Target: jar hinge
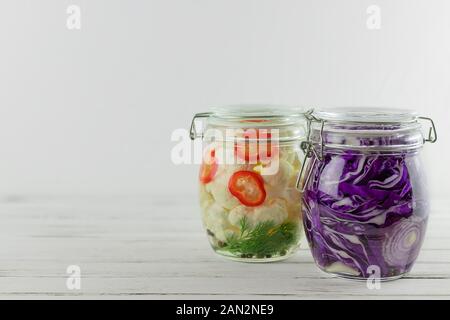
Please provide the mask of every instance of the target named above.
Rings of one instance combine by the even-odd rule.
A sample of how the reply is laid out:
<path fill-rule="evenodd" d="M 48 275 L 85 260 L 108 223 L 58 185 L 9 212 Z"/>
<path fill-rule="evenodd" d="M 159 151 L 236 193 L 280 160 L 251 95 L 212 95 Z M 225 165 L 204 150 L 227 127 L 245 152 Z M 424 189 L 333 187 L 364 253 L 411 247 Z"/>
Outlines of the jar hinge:
<path fill-rule="evenodd" d="M 197 138 L 203 138 L 203 132 L 199 133 L 197 131 L 196 124 L 195 126 L 195 121 L 200 118 L 208 118 L 213 113 L 209 112 L 205 112 L 203 113 L 199 113 L 195 114 L 192 120 L 190 130 L 190 138 L 191 140 L 195 140 Z"/>
<path fill-rule="evenodd" d="M 437 141 L 437 133 L 436 128 L 434 122 L 431 118 L 427 117 L 418 117 L 418 119 L 430 121 L 430 127 L 428 133 L 428 137 L 423 139 L 425 144 L 427 142 L 434 143 Z"/>
<path fill-rule="evenodd" d="M 312 112 L 307 112 L 305 116 L 307 120 L 307 131 L 306 140 L 301 142 L 301 148 L 304 153 L 304 157 L 302 162 L 300 171 L 297 177 L 296 187 L 299 191 L 303 193 L 308 182 L 311 174 L 311 170 L 307 173 L 302 186 L 301 183 L 302 177 L 305 170 L 306 166 L 307 159 L 313 157 L 314 163 L 316 160 L 323 161 L 324 157 L 324 141 L 323 132 L 325 121 L 316 117 L 312 115 Z M 320 129 L 319 140 L 318 144 L 320 148 L 319 153 L 310 139 L 312 122 L 316 122 L 320 124 Z"/>

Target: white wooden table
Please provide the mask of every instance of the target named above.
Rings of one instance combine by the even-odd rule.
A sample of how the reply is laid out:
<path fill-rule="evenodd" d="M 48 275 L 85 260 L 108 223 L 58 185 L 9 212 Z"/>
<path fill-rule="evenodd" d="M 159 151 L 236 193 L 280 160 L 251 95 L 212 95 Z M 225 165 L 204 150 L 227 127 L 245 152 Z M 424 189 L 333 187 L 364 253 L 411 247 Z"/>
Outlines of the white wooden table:
<path fill-rule="evenodd" d="M 284 262 L 265 264 L 250 264 L 227 261 L 212 252 L 202 229 L 196 198 L 183 196 L 175 197 L 86 197 L 10 197 L 0 199 L 0 298 L 102 298 L 199 299 L 224 298 L 280 299 L 291 298 L 305 299 L 320 298 L 354 299 L 363 298 L 450 298 L 450 216 L 447 211 L 450 206 L 450 201 L 434 201 L 427 237 L 421 254 L 412 272 L 408 277 L 394 282 L 382 283 L 380 290 L 369 290 L 364 282 L 351 281 L 331 277 L 317 270 L 307 248 L 303 247 L 297 255 Z M 81 290 L 69 290 L 66 286 L 67 275 L 66 270 L 69 265 L 78 265 L 81 269 Z"/>

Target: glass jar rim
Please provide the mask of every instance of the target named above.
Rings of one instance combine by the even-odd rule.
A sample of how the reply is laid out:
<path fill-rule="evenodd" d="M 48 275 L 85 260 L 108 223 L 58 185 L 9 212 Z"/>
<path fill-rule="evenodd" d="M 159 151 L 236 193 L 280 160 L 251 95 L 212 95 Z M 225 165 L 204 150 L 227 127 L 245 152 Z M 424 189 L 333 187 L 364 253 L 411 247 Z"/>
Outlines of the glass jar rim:
<path fill-rule="evenodd" d="M 311 111 L 299 106 L 276 105 L 268 104 L 237 104 L 239 105 L 218 106 L 210 108 L 210 112 L 202 113 L 195 115 L 191 127 L 191 138 L 200 137 L 207 139 L 211 136 L 204 132 L 200 134 L 196 131 L 195 122 L 196 118 L 204 118 L 206 125 L 205 129 L 212 129 L 224 131 L 228 129 L 246 130 L 253 129 L 257 131 L 264 130 L 278 130 L 277 139 L 279 143 L 288 143 L 298 141 L 305 138 L 306 134 L 306 114 L 310 113 Z M 232 136 L 225 135 L 219 139 L 224 141 L 235 140 L 258 141 L 267 139 L 240 137 L 238 131 L 238 135 Z"/>
<path fill-rule="evenodd" d="M 220 119 L 228 120 L 229 119 L 274 119 L 290 117 L 304 117 L 307 111 L 305 107 L 271 104 L 237 104 L 235 105 L 215 106 L 211 108 L 211 116 Z"/>
<path fill-rule="evenodd" d="M 394 123 L 406 123 L 415 122 L 418 118 L 418 113 L 411 109 L 390 108 L 384 107 L 361 107 L 347 106 L 345 107 L 334 107 L 317 109 L 312 113 L 314 117 L 329 122 L 349 122 L 381 124 L 383 123 L 387 124 Z"/>
<path fill-rule="evenodd" d="M 422 124 L 418 121 L 421 119 L 415 111 L 405 109 L 377 107 L 336 107 L 314 110 L 310 116 L 310 123 L 309 138 L 311 143 L 320 145 L 322 149 L 341 149 L 354 150 L 379 151 L 408 150 L 421 148 L 426 140 L 422 131 Z"/>
<path fill-rule="evenodd" d="M 292 125 L 305 120 L 305 115 L 310 111 L 305 108 L 297 106 L 262 104 L 238 104 L 234 105 L 216 106 L 210 109 L 209 122 L 211 124 L 222 126 L 227 126 L 240 128 L 249 126 L 250 123 L 253 128 L 257 128 L 280 127 Z"/>

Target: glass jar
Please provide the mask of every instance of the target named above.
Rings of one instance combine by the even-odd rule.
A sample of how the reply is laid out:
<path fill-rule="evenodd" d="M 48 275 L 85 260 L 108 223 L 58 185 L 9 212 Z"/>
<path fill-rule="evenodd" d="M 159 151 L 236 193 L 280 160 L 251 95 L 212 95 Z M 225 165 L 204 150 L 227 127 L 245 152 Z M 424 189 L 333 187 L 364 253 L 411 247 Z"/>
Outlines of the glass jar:
<path fill-rule="evenodd" d="M 304 113 L 301 109 L 261 105 L 244 105 L 213 108 L 211 112 L 197 114 L 192 121 L 191 130 L 191 138 L 202 137 L 204 151 L 199 177 L 200 191 L 200 204 L 203 224 L 212 247 L 216 253 L 234 260 L 250 262 L 265 262 L 285 259 L 295 252 L 298 247 L 302 232 L 300 192 L 296 188 L 296 180 L 300 165 L 299 157 L 300 141 L 305 138 L 306 124 Z M 196 121 L 203 117 L 204 131 L 197 133 Z"/>
<path fill-rule="evenodd" d="M 302 143 L 302 148 L 310 159 L 306 168 L 305 177 L 302 188 L 303 196 L 303 219 L 305 231 L 313 257 L 319 268 L 326 272 L 347 278 L 364 279 L 371 277 L 387 280 L 399 278 L 410 271 L 419 253 L 425 233 L 429 211 L 427 191 L 424 173 L 426 171 L 420 159 L 420 152 L 425 142 L 435 142 L 437 137 L 433 121 L 428 118 L 419 117 L 413 111 L 375 108 L 336 108 L 314 112 L 308 115 L 308 140 Z M 421 121 L 428 120 L 431 127 L 425 138 L 422 132 Z"/>

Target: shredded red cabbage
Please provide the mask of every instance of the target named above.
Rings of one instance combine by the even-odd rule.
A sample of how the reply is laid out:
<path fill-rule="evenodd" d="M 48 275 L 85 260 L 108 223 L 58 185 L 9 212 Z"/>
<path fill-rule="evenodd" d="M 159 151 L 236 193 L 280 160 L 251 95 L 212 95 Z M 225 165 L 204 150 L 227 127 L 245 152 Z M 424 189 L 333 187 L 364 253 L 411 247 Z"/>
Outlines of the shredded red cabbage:
<path fill-rule="evenodd" d="M 319 267 L 325 270 L 338 268 L 351 271 L 352 276 L 368 278 L 371 274 L 369 266 L 379 266 L 380 278 L 396 277 L 409 271 L 417 257 L 423 241 L 428 215 L 427 205 L 420 164 L 417 153 L 406 153 L 394 155 L 378 154 L 362 154 L 354 151 L 333 154 L 326 153 L 323 161 L 315 161 L 310 164 L 311 175 L 304 192 L 304 222 L 306 235 L 314 258 Z"/>

